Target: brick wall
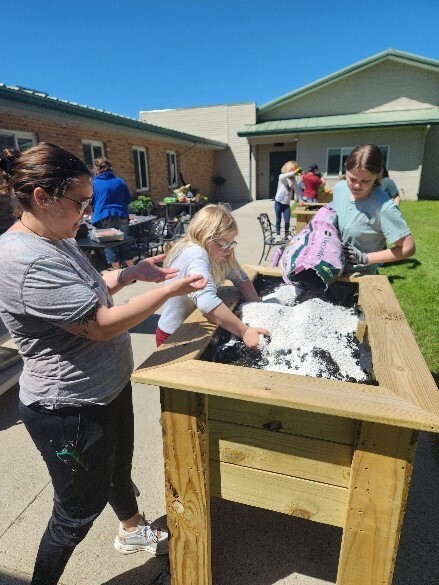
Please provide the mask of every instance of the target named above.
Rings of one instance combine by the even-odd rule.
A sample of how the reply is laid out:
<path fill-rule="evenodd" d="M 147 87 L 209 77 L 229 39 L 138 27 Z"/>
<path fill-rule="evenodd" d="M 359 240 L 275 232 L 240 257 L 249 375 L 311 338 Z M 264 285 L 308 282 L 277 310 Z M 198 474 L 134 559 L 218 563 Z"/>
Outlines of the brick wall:
<path fill-rule="evenodd" d="M 143 147 L 147 149 L 150 187 L 149 195 L 156 201 L 170 193 L 167 176 L 167 160 L 166 151 L 175 151 L 180 165 L 178 171 L 182 173 L 184 179 L 203 194 L 209 196 L 213 194 L 213 185 L 210 178 L 214 175 L 215 151 L 196 147 L 192 149 L 189 143 L 185 144 L 145 137 L 141 131 L 108 124 L 61 114 L 51 114 L 14 109 L 10 107 L 0 107 L 0 129 L 15 131 L 31 132 L 35 134 L 37 141 L 51 142 L 65 148 L 83 160 L 82 140 L 102 141 L 104 145 L 106 155 L 112 163 L 115 173 L 125 180 L 132 194 L 136 192 L 132 146 Z"/>

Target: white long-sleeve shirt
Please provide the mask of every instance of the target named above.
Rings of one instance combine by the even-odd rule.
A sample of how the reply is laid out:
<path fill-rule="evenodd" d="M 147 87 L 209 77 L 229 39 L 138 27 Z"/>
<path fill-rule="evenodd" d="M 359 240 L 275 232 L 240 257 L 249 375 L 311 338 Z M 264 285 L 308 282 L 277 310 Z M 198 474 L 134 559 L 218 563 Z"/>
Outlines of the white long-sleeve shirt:
<path fill-rule="evenodd" d="M 280 175 L 279 176 L 277 191 L 275 196 L 275 200 L 281 203 L 289 205 L 291 202 L 292 196 L 297 188 L 297 183 L 294 170 Z"/>
<path fill-rule="evenodd" d="M 200 274 L 208 279 L 207 285 L 204 289 L 194 292 L 188 295 L 173 297 L 164 304 L 163 311 L 158 323 L 158 327 L 166 333 L 171 334 L 177 329 L 196 307 L 204 314 L 209 313 L 222 302 L 217 293 L 217 287 L 214 282 L 211 265 L 207 251 L 202 247 L 198 245 L 190 245 L 181 252 L 178 256 L 170 265 L 174 268 L 179 268 L 180 270 L 175 278 L 181 278 L 193 274 Z M 236 286 L 243 280 L 247 278 L 246 274 L 241 268 L 238 274 L 230 270 L 226 277 Z M 174 280 L 170 279 L 164 283 L 168 284 Z"/>

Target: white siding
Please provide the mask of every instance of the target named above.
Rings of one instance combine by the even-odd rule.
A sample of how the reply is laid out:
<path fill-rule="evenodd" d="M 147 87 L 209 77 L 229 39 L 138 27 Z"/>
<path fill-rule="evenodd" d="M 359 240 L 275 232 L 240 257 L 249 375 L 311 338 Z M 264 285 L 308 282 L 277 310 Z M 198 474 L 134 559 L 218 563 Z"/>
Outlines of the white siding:
<path fill-rule="evenodd" d="M 228 133 L 228 110 L 229 106 L 225 105 L 213 106 L 175 109 L 148 111 L 140 111 L 140 118 L 141 121 L 180 131 L 189 133 L 193 135 L 220 141 L 227 143 Z"/>
<path fill-rule="evenodd" d="M 256 108 L 253 102 L 237 104 L 177 109 L 173 110 L 143 111 L 139 113 L 142 121 L 227 143 L 230 149 L 224 151 L 217 151 L 215 159 L 215 173 L 226 178 L 226 182 L 219 190 L 220 198 L 229 201 L 241 201 L 249 199 L 250 182 L 255 193 L 255 181 L 250 179 L 250 172 L 254 173 L 254 163 L 252 170 L 250 162 L 250 148 L 246 139 L 238 137 L 237 132 L 246 124 L 254 124 L 256 120 Z M 216 189 L 212 184 L 212 192 Z"/>
<path fill-rule="evenodd" d="M 370 143 L 389 146 L 389 161 L 388 168 L 390 176 L 404 193 L 403 198 L 409 200 L 417 199 L 422 167 L 424 136 L 425 130 L 421 127 L 412 127 L 410 128 L 384 129 L 354 130 L 347 132 L 312 134 L 306 134 L 301 136 L 298 143 L 297 156 L 299 164 L 305 169 L 312 163 L 318 164 L 320 169 L 323 174 L 328 186 L 332 187 L 339 178 L 334 176 L 327 176 L 326 169 L 327 148 L 355 146 L 366 143 Z"/>
<path fill-rule="evenodd" d="M 257 118 L 259 122 L 277 119 L 282 119 L 355 113 L 377 109 L 407 109 L 408 104 L 412 107 L 428 107 L 439 105 L 439 73 L 434 72 L 417 66 L 399 63 L 390 59 L 341 78 L 314 90 L 263 114 Z"/>

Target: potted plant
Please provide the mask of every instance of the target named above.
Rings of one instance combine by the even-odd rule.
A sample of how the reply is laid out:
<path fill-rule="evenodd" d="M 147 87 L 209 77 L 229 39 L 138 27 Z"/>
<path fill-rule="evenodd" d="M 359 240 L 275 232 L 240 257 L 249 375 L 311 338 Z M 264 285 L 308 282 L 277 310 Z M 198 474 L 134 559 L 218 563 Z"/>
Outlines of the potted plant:
<path fill-rule="evenodd" d="M 139 215 L 149 215 L 154 208 L 154 203 L 150 196 L 140 195 L 136 199 L 131 202 L 128 207 L 130 212 Z"/>

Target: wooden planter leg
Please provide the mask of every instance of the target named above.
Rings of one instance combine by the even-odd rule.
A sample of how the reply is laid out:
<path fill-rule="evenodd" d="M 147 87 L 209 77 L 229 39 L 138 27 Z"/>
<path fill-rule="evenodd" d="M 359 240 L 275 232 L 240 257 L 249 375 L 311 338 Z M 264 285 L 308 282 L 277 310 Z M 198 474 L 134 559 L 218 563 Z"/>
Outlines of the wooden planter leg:
<path fill-rule="evenodd" d="M 401 529 L 411 476 L 417 433 L 409 429 L 394 427 L 373 423 L 363 422 L 359 441 L 354 454 L 347 514 L 343 534 L 337 580 L 337 585 L 391 585 Z"/>
<path fill-rule="evenodd" d="M 165 388 L 161 388 L 162 420 L 165 469 L 165 484 L 168 528 L 170 532 L 170 565 L 172 585 L 211 585 L 211 540 L 210 507 L 209 456 L 207 410 L 207 397 L 201 394 Z"/>

